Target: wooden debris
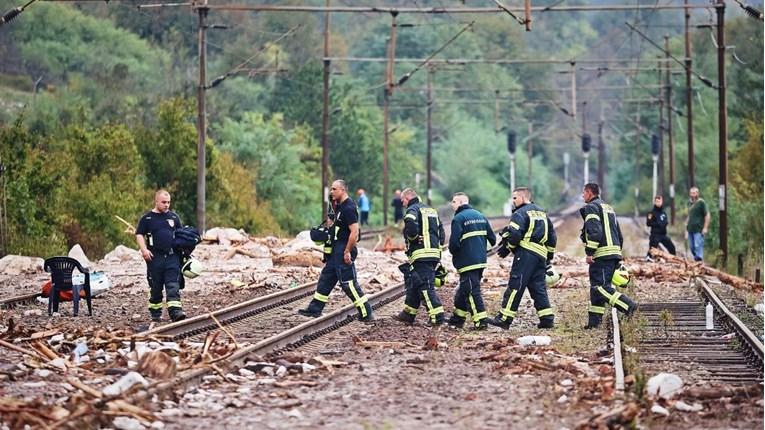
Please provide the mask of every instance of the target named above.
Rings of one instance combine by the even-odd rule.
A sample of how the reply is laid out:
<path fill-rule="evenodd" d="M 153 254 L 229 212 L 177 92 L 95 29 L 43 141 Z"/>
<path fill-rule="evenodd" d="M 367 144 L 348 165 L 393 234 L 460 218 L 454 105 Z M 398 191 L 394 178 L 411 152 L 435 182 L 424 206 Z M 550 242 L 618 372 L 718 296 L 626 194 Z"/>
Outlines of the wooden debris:
<path fill-rule="evenodd" d="M 10 349 L 23 354 L 32 356 L 37 357 L 38 355 L 36 353 L 23 348 L 19 347 L 8 342 L 3 340 L 0 340 L 0 346 Z"/>
<path fill-rule="evenodd" d="M 231 331 L 224 327 L 212 313 L 213 312 L 208 312 L 209 315 L 218 326 L 220 329 L 222 331 L 231 338 L 234 343 L 236 347 L 236 349 L 240 349 L 241 347 Z"/>
<path fill-rule="evenodd" d="M 763 389 L 761 384 L 753 384 L 751 385 L 743 386 L 739 387 L 727 386 L 712 387 L 708 388 L 702 387 L 696 387 L 687 389 L 683 391 L 682 396 L 684 398 L 689 398 L 705 400 L 718 399 L 722 397 L 739 398 L 743 398 L 747 399 L 752 398 L 763 398 Z"/>
<path fill-rule="evenodd" d="M 39 332 L 33 333 L 30 337 L 30 339 L 36 339 L 54 336 L 55 335 L 59 333 L 61 331 L 54 329 L 50 329 L 52 330 L 47 330 Z"/>
<path fill-rule="evenodd" d="M 669 262 L 682 264 L 687 275 L 693 275 L 702 273 L 706 275 L 713 276 L 725 283 L 739 289 L 744 289 L 759 292 L 763 292 L 763 285 L 747 279 L 740 278 L 736 276 L 723 272 L 712 267 L 706 266 L 701 262 L 693 261 L 667 253 L 657 248 L 651 248 L 650 252 L 654 257 L 661 258 Z"/>
<path fill-rule="evenodd" d="M 136 228 L 131 224 L 116 214 L 115 216 L 117 219 L 125 224 L 126 224 L 126 230 L 123 232 L 133 235 L 135 235 L 136 231 Z"/>
<path fill-rule="evenodd" d="M 353 336 L 353 341 L 356 346 L 365 347 L 380 347 L 399 348 L 403 348 L 408 346 L 408 344 L 404 342 L 374 341 L 365 341 L 357 336 Z"/>
<path fill-rule="evenodd" d="M 640 408 L 635 402 L 631 402 L 623 406 L 612 410 L 605 413 L 594 416 L 587 420 L 578 423 L 575 428 L 576 430 L 593 429 L 614 429 L 621 428 L 629 423 L 633 422 L 640 410 Z"/>
<path fill-rule="evenodd" d="M 315 381 L 306 381 L 298 380 L 296 381 L 279 381 L 274 383 L 273 385 L 280 388 L 288 388 L 301 386 L 312 387 L 316 387 L 319 383 Z"/>
<path fill-rule="evenodd" d="M 162 380 L 170 379 L 175 374 L 177 365 L 171 356 L 163 351 L 158 350 L 146 353 L 141 358 L 138 365 L 137 371 L 144 376 Z"/>

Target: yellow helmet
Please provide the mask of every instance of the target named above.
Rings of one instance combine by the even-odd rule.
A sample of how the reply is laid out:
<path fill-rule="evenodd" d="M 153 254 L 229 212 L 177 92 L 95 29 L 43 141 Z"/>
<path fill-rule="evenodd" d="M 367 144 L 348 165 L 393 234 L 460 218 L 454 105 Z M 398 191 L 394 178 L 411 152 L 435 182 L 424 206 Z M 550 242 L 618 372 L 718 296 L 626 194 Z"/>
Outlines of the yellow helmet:
<path fill-rule="evenodd" d="M 555 285 L 561 278 L 561 274 L 557 272 L 554 268 L 550 267 L 546 270 L 545 277 L 545 284 L 549 287 Z"/>
<path fill-rule="evenodd" d="M 612 285 L 619 287 L 626 285 L 630 282 L 630 275 L 627 269 L 624 265 L 620 265 L 618 269 L 615 270 L 611 281 Z"/>
<path fill-rule="evenodd" d="M 435 286 L 436 288 L 440 288 L 445 285 L 448 281 L 448 272 L 445 267 L 441 266 L 440 266 L 436 269 L 435 276 Z"/>

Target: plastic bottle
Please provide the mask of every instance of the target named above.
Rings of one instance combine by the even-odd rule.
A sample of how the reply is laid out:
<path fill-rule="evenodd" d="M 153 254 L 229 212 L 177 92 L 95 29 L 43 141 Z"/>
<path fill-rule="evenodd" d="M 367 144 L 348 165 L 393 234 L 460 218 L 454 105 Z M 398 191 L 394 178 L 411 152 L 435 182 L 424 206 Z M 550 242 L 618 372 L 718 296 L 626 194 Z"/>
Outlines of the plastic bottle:
<path fill-rule="evenodd" d="M 714 313 L 713 306 L 709 302 L 706 306 L 706 329 L 710 330 L 714 329 L 714 322 L 713 317 Z"/>

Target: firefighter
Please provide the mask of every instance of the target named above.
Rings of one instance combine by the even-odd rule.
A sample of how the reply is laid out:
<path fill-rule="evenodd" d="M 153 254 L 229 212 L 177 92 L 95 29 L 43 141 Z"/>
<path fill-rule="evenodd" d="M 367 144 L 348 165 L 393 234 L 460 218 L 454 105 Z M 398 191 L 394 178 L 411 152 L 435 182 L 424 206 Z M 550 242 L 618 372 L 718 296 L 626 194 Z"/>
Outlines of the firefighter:
<path fill-rule="evenodd" d="M 359 214 L 357 205 L 348 195 L 347 186 L 344 180 L 338 179 L 332 183 L 330 194 L 332 200 L 336 202 L 334 221 L 330 230 L 332 247 L 331 252 L 321 273 L 318 282 L 317 289 L 312 300 L 307 308 L 297 310 L 299 314 L 310 317 L 319 317 L 328 301 L 330 293 L 339 281 L 343 291 L 358 309 L 358 320 L 365 322 L 373 321 L 372 309 L 358 283 L 354 262 L 358 253 L 356 246 L 360 233 L 358 224 Z"/>
<path fill-rule="evenodd" d="M 447 321 L 449 325 L 462 328 L 469 313 L 472 315 L 472 320 L 476 330 L 481 330 L 487 327 L 487 315 L 480 287 L 480 283 L 484 270 L 487 266 L 487 252 L 496 242 L 496 237 L 486 217 L 469 205 L 469 198 L 463 191 L 453 194 L 451 205 L 455 213 L 451 226 L 451 233 L 448 247 L 453 257 L 452 262 L 460 276 L 459 286 L 455 293 L 453 314 Z"/>
<path fill-rule="evenodd" d="M 545 278 L 552 261 L 557 240 L 553 225 L 546 212 L 533 203 L 531 189 L 524 187 L 517 187 L 512 194 L 514 210 L 509 223 L 501 232 L 502 241 L 499 255 L 504 258 L 512 251 L 514 257 L 507 289 L 504 294 L 501 308 L 496 317 L 486 320 L 490 324 L 507 330 L 517 315 L 517 311 L 527 286 L 539 319 L 538 328 L 554 328 L 554 314 L 547 294 Z"/>
<path fill-rule="evenodd" d="M 441 248 L 445 240 L 445 231 L 436 210 L 421 202 L 414 189 L 408 188 L 402 191 L 402 201 L 407 208 L 404 218 L 403 234 L 405 239 L 405 251 L 409 259 L 409 283 L 407 287 L 404 310 L 393 317 L 398 320 L 409 324 L 413 324 L 421 303 L 423 302 L 428 313 L 428 325 L 442 325 L 445 320 L 443 307 L 435 292 L 435 268 L 440 263 L 441 253 Z"/>
<path fill-rule="evenodd" d="M 654 205 L 652 209 L 646 216 L 646 225 L 650 227 L 649 246 L 649 250 L 646 257 L 646 261 L 654 261 L 650 253 L 650 248 L 657 248 L 661 244 L 665 246 L 668 252 L 672 255 L 676 254 L 675 246 L 671 239 L 667 234 L 667 229 L 668 221 L 667 216 L 663 208 L 663 200 L 662 196 L 658 195 L 654 197 Z"/>
<path fill-rule="evenodd" d="M 155 207 L 141 216 L 136 229 L 136 240 L 141 254 L 147 265 L 147 277 L 150 288 L 150 295 L 148 307 L 152 322 L 160 322 L 163 308 L 163 293 L 166 293 L 166 302 L 168 315 L 173 322 L 185 319 L 180 295 L 181 265 L 181 258 L 179 253 L 175 252 L 172 245 L 176 229 L 181 227 L 181 221 L 179 217 L 174 211 L 170 210 L 171 196 L 166 190 L 158 190 L 155 195 Z"/>
<path fill-rule="evenodd" d="M 588 324 L 583 328 L 588 329 L 598 328 L 601 324 L 606 302 L 620 311 L 630 315 L 635 311 L 638 305 L 627 296 L 619 292 L 610 284 L 615 270 L 620 266 L 623 237 L 613 208 L 600 198 L 599 184 L 593 183 L 586 183 L 583 189 L 582 196 L 586 204 L 579 210 L 584 222 L 580 238 L 585 245 L 586 262 L 589 266 L 590 290 L 590 304 L 588 312 Z"/>

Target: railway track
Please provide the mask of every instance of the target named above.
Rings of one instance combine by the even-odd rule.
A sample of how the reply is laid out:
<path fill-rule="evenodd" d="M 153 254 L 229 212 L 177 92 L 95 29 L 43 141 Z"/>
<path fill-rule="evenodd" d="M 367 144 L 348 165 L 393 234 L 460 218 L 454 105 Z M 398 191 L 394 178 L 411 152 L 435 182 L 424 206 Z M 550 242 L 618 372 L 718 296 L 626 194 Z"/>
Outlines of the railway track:
<path fill-rule="evenodd" d="M 637 359 L 637 369 L 651 375 L 663 372 L 674 373 L 681 377 L 686 385 L 704 385 L 712 383 L 737 386 L 763 383 L 763 345 L 757 335 L 738 318 L 703 280 L 697 278 L 695 282 L 700 292 L 698 299 L 674 301 L 641 303 L 637 314 L 638 328 L 636 350 L 623 352 L 618 320 L 611 318 L 615 325 L 612 330 L 618 383 L 621 355 Z M 714 328 L 708 329 L 706 325 L 706 303 L 712 304 L 714 311 Z"/>
<path fill-rule="evenodd" d="M 41 294 L 38 292 L 7 298 L 0 300 L 0 309 L 12 309 L 17 306 L 34 302 Z"/>
<path fill-rule="evenodd" d="M 363 324 L 356 319 L 357 310 L 353 305 L 339 306 L 340 300 L 331 301 L 322 317 L 308 319 L 298 315 L 291 308 L 298 301 L 311 296 L 315 289 L 316 283 L 308 283 L 297 287 L 245 302 L 204 315 L 160 327 L 143 333 L 148 336 L 159 335 L 173 339 L 199 340 L 208 332 L 223 327 L 239 341 L 246 342 L 245 346 L 235 352 L 221 364 L 226 367 L 241 367 L 252 355 L 267 356 L 303 346 L 350 324 Z M 199 368 L 185 371 L 175 378 L 155 385 L 148 390 L 148 394 L 158 393 L 181 386 L 187 387 L 199 383 L 204 376 L 215 371 L 211 368 Z M 373 309 L 377 310 L 400 299 L 404 294 L 403 283 L 398 283 L 373 294 L 367 294 L 368 300 Z M 336 308 L 331 307 L 333 301 Z"/>

